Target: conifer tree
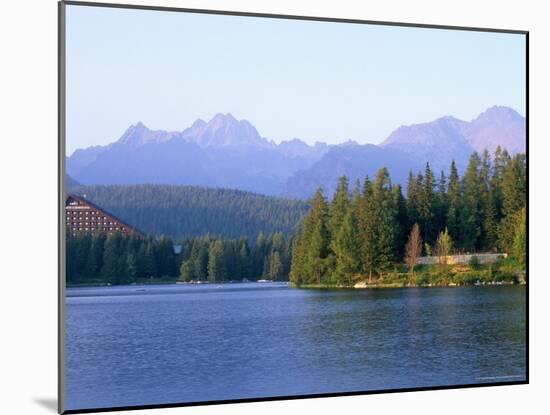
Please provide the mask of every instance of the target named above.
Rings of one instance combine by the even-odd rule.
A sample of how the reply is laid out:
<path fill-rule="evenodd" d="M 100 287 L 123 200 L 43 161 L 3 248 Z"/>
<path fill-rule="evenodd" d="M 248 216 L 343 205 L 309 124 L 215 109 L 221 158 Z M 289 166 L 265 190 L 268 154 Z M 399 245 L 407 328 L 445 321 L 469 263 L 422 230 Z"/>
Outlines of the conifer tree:
<path fill-rule="evenodd" d="M 434 229 L 433 223 L 434 217 L 434 176 L 427 161 L 425 169 L 422 186 L 420 192 L 418 208 L 419 214 L 419 224 L 422 231 L 424 241 L 431 243 L 434 239 Z"/>
<path fill-rule="evenodd" d="M 407 237 L 406 233 L 409 226 L 407 212 L 406 201 L 402 193 L 401 185 L 397 184 L 392 187 L 393 206 L 395 211 L 395 247 L 394 258 L 402 258 L 404 253 L 404 249 Z"/>
<path fill-rule="evenodd" d="M 193 267 L 193 263 L 192 261 L 188 259 L 188 260 L 182 262 L 181 266 L 180 267 L 180 278 L 178 278 L 182 281 L 186 281 L 187 282 L 193 280 L 195 277 L 195 275 Z"/>
<path fill-rule="evenodd" d="M 378 172 L 372 187 L 372 194 L 374 213 L 375 216 L 374 221 L 375 249 L 375 267 L 376 271 L 379 275 L 391 267 L 394 258 L 395 248 L 395 243 L 396 223 L 395 219 L 396 213 L 391 192 L 392 186 L 387 168 L 381 168 Z"/>
<path fill-rule="evenodd" d="M 113 234 L 108 236 L 105 244 L 105 248 L 103 258 L 103 265 L 101 273 L 106 279 L 106 281 L 112 284 L 117 284 L 124 271 L 120 267 L 120 258 L 122 257 L 121 242 L 121 235 L 118 231 Z"/>
<path fill-rule="evenodd" d="M 346 176 L 342 176 L 338 178 L 338 183 L 331 203 L 330 208 L 329 231 L 333 234 L 337 234 L 347 212 L 348 207 L 349 203 L 349 197 L 348 180 Z"/>
<path fill-rule="evenodd" d="M 497 223 L 503 218 L 503 196 L 502 191 L 504 175 L 508 164 L 510 161 L 510 157 L 507 151 L 499 146 L 497 146 L 494 156 L 494 161 L 493 174 L 491 178 L 491 186 L 493 193 L 495 210 L 496 212 L 496 219 Z"/>
<path fill-rule="evenodd" d="M 324 197 L 319 190 L 314 197 L 312 208 L 312 213 L 314 221 L 311 235 L 310 246 L 308 250 L 308 262 L 314 282 L 321 283 L 326 271 L 326 259 L 329 253 L 330 237 L 328 226 L 328 207 Z"/>
<path fill-rule="evenodd" d="M 328 254 L 330 241 L 330 234 L 328 228 L 328 207 L 325 199 L 319 188 L 310 202 L 311 206 L 310 212 L 304 218 L 302 230 L 296 241 L 290 274 L 290 280 L 296 284 L 313 283 L 320 283 L 325 271 L 326 262 L 325 260 Z"/>
<path fill-rule="evenodd" d="M 460 227 L 462 239 L 461 242 L 462 247 L 468 251 L 474 251 L 478 246 L 479 239 L 481 234 L 480 207 L 480 181 L 479 177 L 480 159 L 478 154 L 475 151 L 470 158 L 466 171 L 463 178 L 463 193 L 460 217 Z"/>
<path fill-rule="evenodd" d="M 356 214 L 353 209 L 348 209 L 342 224 L 333 240 L 332 246 L 336 259 L 336 269 L 337 283 L 342 283 L 351 284 L 353 275 L 359 272 L 360 268 L 360 244 L 358 234 L 358 230 Z"/>
<path fill-rule="evenodd" d="M 147 278 L 152 278 L 157 277 L 157 268 L 155 256 L 153 240 L 149 237 L 144 243 L 143 266 L 143 272 Z"/>
<path fill-rule="evenodd" d="M 241 268 L 242 278 L 250 279 L 252 278 L 251 271 L 250 256 L 250 252 L 247 241 L 246 239 L 241 238 L 240 242 L 239 255 L 239 260 L 241 263 Z"/>
<path fill-rule="evenodd" d="M 124 274 L 124 278 L 127 282 L 131 282 L 134 281 L 137 274 L 137 264 L 136 257 L 134 253 L 130 253 L 126 255 L 126 257 Z"/>
<path fill-rule="evenodd" d="M 522 208 L 515 216 L 516 218 L 516 222 L 514 232 L 514 237 L 511 252 L 512 256 L 517 263 L 522 266 L 525 266 L 526 262 L 527 250 L 527 238 L 526 215 L 526 208 Z"/>
<path fill-rule="evenodd" d="M 274 281 L 279 280 L 282 276 L 282 271 L 283 267 L 280 252 L 275 250 L 270 254 L 269 261 L 269 267 L 268 278 Z"/>
<path fill-rule="evenodd" d="M 420 192 L 419 185 L 417 181 L 417 177 L 414 176 L 412 171 L 409 171 L 408 179 L 407 184 L 407 189 L 406 204 L 407 210 L 408 224 L 413 224 L 419 222 L 418 201 Z"/>
<path fill-rule="evenodd" d="M 91 243 L 90 250 L 88 255 L 84 274 L 89 278 L 94 278 L 99 276 L 101 270 L 103 265 L 103 255 L 105 239 L 105 235 L 101 233 L 97 232 L 92 235 L 91 239 Z"/>
<path fill-rule="evenodd" d="M 449 204 L 447 192 L 447 179 L 445 174 L 442 169 L 437 185 L 437 191 L 434 198 L 434 206 L 433 211 L 434 219 L 433 221 L 435 230 L 438 231 L 446 226 Z"/>
<path fill-rule="evenodd" d="M 374 272 L 376 272 L 376 228 L 375 206 L 373 198 L 373 189 L 372 184 L 367 176 L 364 181 L 363 186 L 363 193 L 360 201 L 359 208 L 358 222 L 359 226 L 359 237 L 361 260 L 361 264 L 362 272 L 368 275 L 370 281 Z"/>
<path fill-rule="evenodd" d="M 213 282 L 218 281 L 223 281 L 226 277 L 226 273 L 224 261 L 224 249 L 223 244 L 221 240 L 218 239 L 211 242 L 210 247 L 208 253 L 208 280 Z"/>
<path fill-rule="evenodd" d="M 526 161 L 524 155 L 516 155 L 506 166 L 502 183 L 502 192 L 503 198 L 502 211 L 503 217 L 498 227 L 499 241 L 499 247 L 506 252 L 512 252 L 516 230 L 517 216 L 526 205 Z"/>
<path fill-rule="evenodd" d="M 193 270 L 193 278 L 203 281 L 207 279 L 208 273 L 208 250 L 210 242 L 209 235 L 198 239 L 193 242 L 191 252 L 190 260 L 192 265 L 190 269 Z"/>
<path fill-rule="evenodd" d="M 490 156 L 488 151 L 485 149 L 482 156 L 481 166 L 479 175 L 480 195 L 480 202 L 479 206 L 480 210 L 480 221 L 481 227 L 480 244 L 481 250 L 486 250 L 495 246 L 497 229 L 495 200 L 493 190 L 491 184 L 491 179 L 493 175 Z"/>
<path fill-rule="evenodd" d="M 461 196 L 462 198 L 460 181 L 455 163 L 453 159 L 450 167 L 449 180 L 447 188 L 447 192 L 448 208 L 447 213 L 446 226 L 451 236 L 457 240 L 461 240 L 460 224 L 460 220 Z"/>

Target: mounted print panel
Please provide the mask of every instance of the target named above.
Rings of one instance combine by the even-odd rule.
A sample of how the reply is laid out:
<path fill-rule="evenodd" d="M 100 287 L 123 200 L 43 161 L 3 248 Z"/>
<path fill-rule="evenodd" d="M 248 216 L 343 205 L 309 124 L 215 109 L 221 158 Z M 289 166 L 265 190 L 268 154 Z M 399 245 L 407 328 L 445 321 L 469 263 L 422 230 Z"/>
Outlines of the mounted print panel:
<path fill-rule="evenodd" d="M 62 2 L 60 6 L 60 73 L 61 197 L 60 412 L 74 412 L 246 401 L 528 383 L 527 346 L 527 32 L 369 22 L 349 20 Z"/>

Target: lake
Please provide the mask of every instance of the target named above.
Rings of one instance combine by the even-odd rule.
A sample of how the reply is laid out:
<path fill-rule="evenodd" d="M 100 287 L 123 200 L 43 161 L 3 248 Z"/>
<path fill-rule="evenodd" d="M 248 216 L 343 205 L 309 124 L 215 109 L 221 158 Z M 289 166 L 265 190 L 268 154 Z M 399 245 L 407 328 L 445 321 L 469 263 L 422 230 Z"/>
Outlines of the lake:
<path fill-rule="evenodd" d="M 526 380 L 526 338 L 525 333 L 526 295 L 525 286 L 498 286 L 348 290 L 316 290 L 294 289 L 280 283 L 241 283 L 234 284 L 130 286 L 68 289 L 66 303 L 66 409 L 76 409 L 311 394 Z"/>

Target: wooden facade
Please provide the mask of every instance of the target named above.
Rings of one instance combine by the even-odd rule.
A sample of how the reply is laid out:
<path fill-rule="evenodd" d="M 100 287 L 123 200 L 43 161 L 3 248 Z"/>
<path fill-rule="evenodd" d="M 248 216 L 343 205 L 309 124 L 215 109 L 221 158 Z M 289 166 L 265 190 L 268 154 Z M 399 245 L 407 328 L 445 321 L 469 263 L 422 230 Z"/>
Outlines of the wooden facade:
<path fill-rule="evenodd" d="M 90 233 L 99 232 L 107 234 L 113 234 L 117 231 L 124 235 L 128 235 L 132 234 L 142 237 L 146 236 L 136 229 L 121 220 L 115 216 L 107 212 L 83 197 L 72 195 L 67 196 L 65 208 L 65 218 L 67 229 L 74 234 L 83 233 Z"/>

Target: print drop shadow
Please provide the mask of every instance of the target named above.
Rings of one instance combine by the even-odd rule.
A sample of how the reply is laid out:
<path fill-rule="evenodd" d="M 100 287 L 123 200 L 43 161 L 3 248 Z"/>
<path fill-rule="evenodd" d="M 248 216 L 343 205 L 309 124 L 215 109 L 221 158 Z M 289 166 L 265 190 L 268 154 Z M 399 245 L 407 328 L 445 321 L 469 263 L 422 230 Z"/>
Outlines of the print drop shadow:
<path fill-rule="evenodd" d="M 39 405 L 53 412 L 57 413 L 57 399 L 53 398 L 35 398 L 34 401 Z"/>

